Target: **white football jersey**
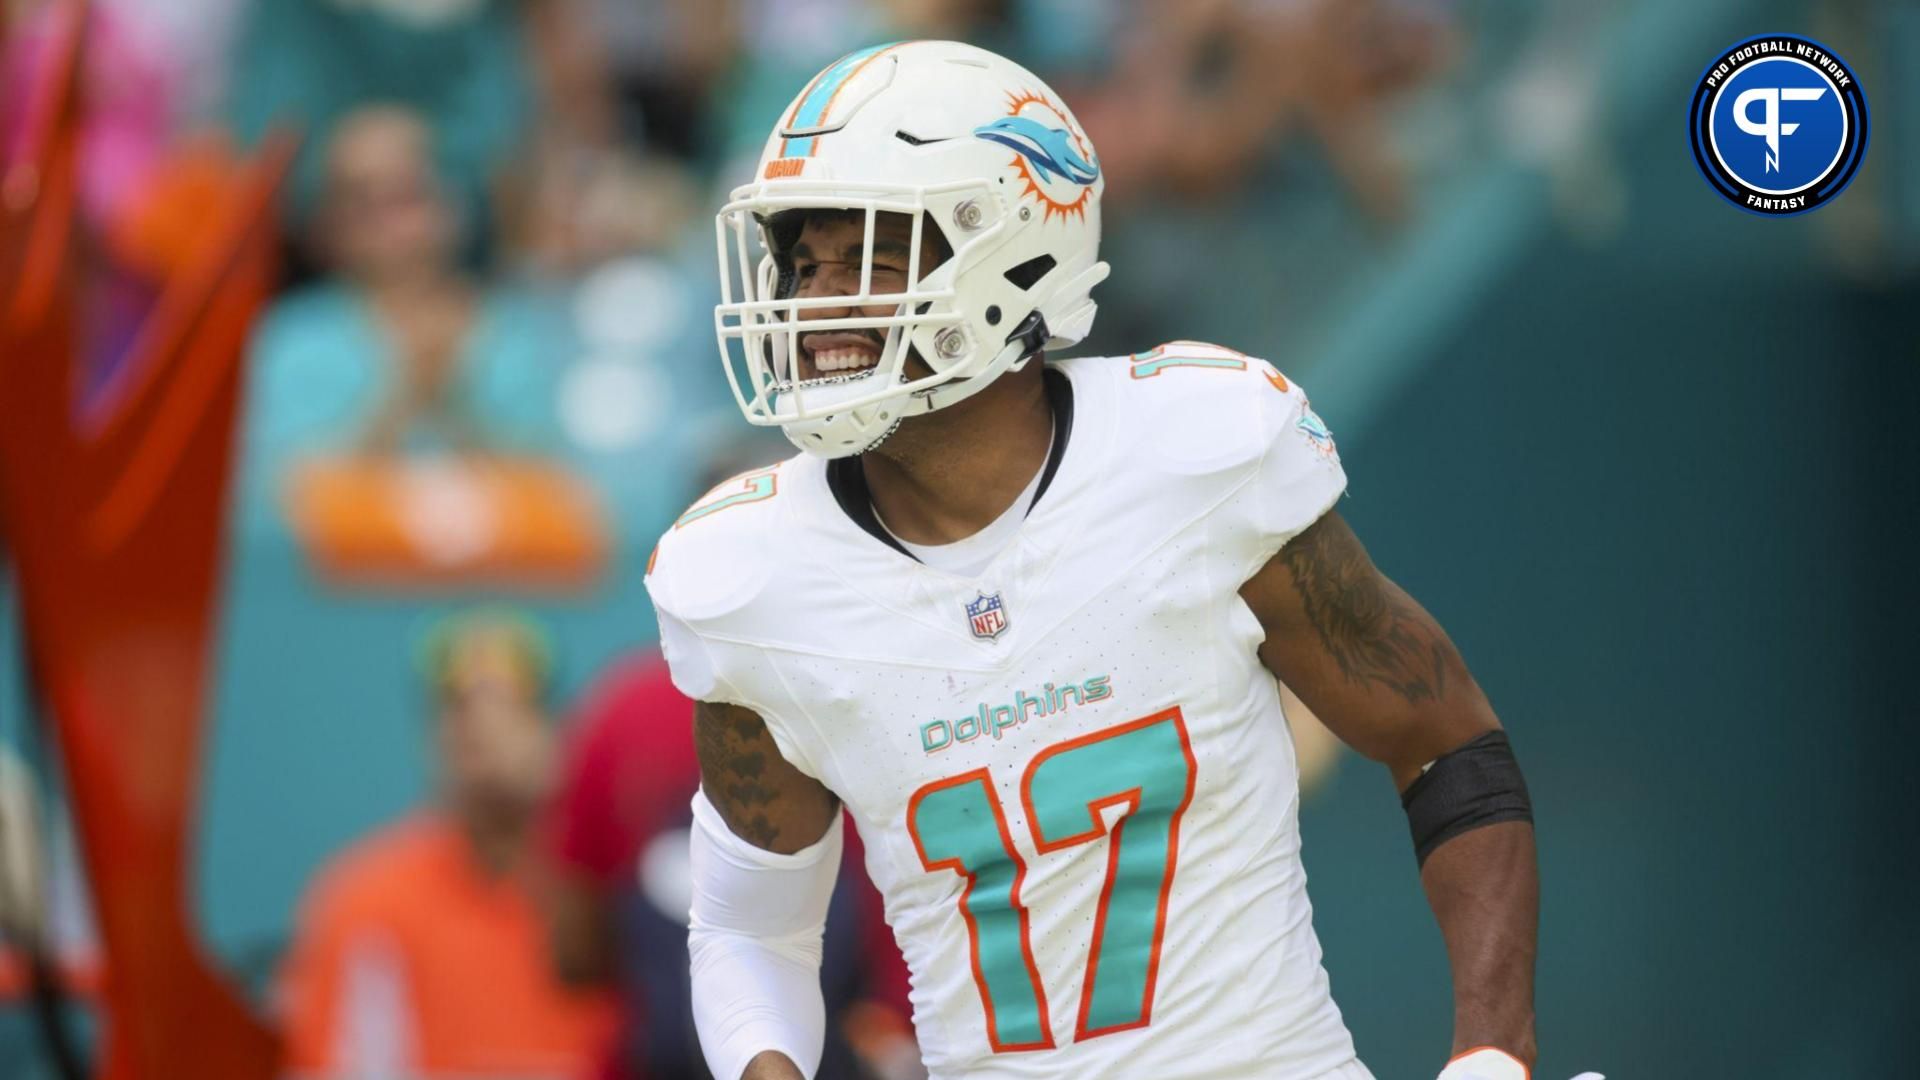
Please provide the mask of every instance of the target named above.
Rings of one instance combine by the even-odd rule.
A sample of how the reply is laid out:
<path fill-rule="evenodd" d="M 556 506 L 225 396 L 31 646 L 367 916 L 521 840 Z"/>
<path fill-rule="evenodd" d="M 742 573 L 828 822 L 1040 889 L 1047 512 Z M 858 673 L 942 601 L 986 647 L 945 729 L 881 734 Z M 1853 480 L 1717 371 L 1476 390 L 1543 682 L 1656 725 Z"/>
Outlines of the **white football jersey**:
<path fill-rule="evenodd" d="M 659 543 L 648 577 L 675 683 L 692 698 L 738 704 L 761 715 L 785 757 L 841 797 L 859 825 L 869 870 L 912 972 L 914 1021 L 924 1059 L 934 1078 L 1203 1078 L 1279 1080 L 1367 1076 L 1328 989 L 1299 859 L 1297 768 L 1275 681 L 1255 655 L 1263 630 L 1236 592 L 1281 546 L 1334 505 L 1346 482 L 1331 438 L 1300 390 L 1264 361 L 1203 343 L 1175 342 L 1133 357 L 1072 359 L 1049 365 L 1071 384 L 1071 422 L 1047 483 L 1013 540 L 975 577 L 925 567 L 858 525 L 829 484 L 827 461 L 803 455 L 729 481 L 691 508 Z"/>

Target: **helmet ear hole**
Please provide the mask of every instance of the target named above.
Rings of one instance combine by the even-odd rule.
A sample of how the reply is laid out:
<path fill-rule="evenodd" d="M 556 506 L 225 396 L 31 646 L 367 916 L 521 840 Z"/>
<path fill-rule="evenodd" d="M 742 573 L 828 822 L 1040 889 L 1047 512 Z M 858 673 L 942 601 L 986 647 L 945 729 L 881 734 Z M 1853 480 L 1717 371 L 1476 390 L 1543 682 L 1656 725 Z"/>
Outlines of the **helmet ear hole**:
<path fill-rule="evenodd" d="M 1010 268 L 1004 272 L 1004 277 L 1012 284 L 1023 291 L 1029 291 L 1058 265 L 1053 255 L 1043 254 Z"/>

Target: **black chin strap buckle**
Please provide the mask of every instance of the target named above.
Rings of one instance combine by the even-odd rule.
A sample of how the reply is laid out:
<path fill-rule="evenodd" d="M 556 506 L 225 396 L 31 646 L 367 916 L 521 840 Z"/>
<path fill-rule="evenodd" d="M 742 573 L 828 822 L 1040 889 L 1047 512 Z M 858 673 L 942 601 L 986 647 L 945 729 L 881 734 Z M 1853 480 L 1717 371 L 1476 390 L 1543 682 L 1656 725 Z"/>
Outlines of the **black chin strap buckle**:
<path fill-rule="evenodd" d="M 1009 344 L 1019 342 L 1022 347 L 1019 360 L 1024 360 L 1040 352 L 1051 336 L 1044 318 L 1040 311 L 1036 309 L 1020 322 L 1006 337 L 1005 342 Z"/>

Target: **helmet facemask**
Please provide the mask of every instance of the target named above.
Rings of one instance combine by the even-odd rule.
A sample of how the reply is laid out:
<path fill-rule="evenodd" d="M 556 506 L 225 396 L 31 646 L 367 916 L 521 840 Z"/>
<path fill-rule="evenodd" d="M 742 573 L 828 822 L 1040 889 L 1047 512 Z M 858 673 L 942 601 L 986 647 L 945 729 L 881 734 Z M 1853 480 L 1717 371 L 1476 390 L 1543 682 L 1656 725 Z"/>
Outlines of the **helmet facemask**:
<path fill-rule="evenodd" d="M 750 423 L 780 426 L 801 449 L 829 458 L 861 453 L 877 445 L 906 417 L 940 408 L 971 395 L 1037 350 L 1045 332 L 1015 334 L 1018 297 L 1009 297 L 1007 309 L 991 304 L 969 311 L 955 285 L 1000 245 L 1007 228 L 1002 208 L 985 183 L 971 182 L 919 189 L 786 182 L 776 196 L 738 198 L 720 212 L 717 229 L 722 275 L 722 302 L 716 309 L 716 328 L 730 384 Z M 852 294 L 799 297 L 791 251 L 809 210 L 849 213 L 863 225 L 858 287 Z M 802 336 L 832 330 L 878 335 L 883 343 L 877 363 L 846 374 L 802 370 Z M 907 221 L 905 281 L 899 292 L 874 292 L 874 249 L 884 214 Z M 952 254 L 922 275 L 923 252 L 945 245 Z M 834 318 L 809 317 L 822 310 L 841 310 Z"/>
<path fill-rule="evenodd" d="M 1042 351 L 1068 348 L 1088 335 L 1097 309 L 1090 293 L 1109 270 L 1098 258 L 1102 172 L 1093 147 L 1067 107 L 1037 76 L 1002 56 L 959 42 L 913 41 L 857 49 L 821 71 L 801 89 L 769 134 L 753 180 L 736 189 L 716 222 L 723 299 L 716 309 L 717 338 L 735 397 L 751 424 L 780 427 L 802 449 L 828 458 L 863 453 L 906 418 L 960 402 Z M 848 296 L 796 297 L 785 271 L 779 214 L 812 209 L 852 212 L 864 221 L 866 244 L 855 280 L 852 243 L 834 256 Z M 827 359 L 846 374 L 819 378 L 802 363 L 801 338 L 817 330 L 875 334 L 886 341 L 878 363 L 854 373 L 865 353 Z M 894 292 L 874 293 L 871 242 L 881 214 L 903 215 L 911 249 L 904 283 Z M 945 238 L 952 255 L 922 275 L 920 259 L 930 228 Z"/>

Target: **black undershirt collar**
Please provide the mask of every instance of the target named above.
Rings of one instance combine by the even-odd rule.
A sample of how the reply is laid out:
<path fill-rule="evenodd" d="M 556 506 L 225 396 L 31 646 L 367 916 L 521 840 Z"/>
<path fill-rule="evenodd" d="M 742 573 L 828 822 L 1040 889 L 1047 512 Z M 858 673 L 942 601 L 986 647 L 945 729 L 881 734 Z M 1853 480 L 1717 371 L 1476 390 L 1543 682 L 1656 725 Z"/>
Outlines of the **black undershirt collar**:
<path fill-rule="evenodd" d="M 909 558 L 920 561 L 882 526 L 875 513 L 859 455 L 829 460 L 826 472 L 828 486 L 840 508 L 862 530 L 890 548 Z M 1053 434 L 1048 456 L 1041 473 L 1036 491 L 1027 511 L 1029 515 L 1050 486 L 1063 457 L 1072 429 L 1074 400 L 1071 380 L 1056 369 L 1049 367 L 1043 371 L 1044 384 L 1053 419 Z"/>

